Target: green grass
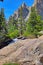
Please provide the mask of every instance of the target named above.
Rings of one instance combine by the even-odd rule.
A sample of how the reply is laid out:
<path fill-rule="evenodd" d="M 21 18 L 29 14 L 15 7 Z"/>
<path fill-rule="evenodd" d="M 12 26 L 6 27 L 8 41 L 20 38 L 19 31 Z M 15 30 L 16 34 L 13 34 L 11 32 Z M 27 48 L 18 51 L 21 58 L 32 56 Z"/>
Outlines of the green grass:
<path fill-rule="evenodd" d="M 4 63 L 6 64 L 2 64 L 5 65 L 20 65 L 16 63 Z"/>

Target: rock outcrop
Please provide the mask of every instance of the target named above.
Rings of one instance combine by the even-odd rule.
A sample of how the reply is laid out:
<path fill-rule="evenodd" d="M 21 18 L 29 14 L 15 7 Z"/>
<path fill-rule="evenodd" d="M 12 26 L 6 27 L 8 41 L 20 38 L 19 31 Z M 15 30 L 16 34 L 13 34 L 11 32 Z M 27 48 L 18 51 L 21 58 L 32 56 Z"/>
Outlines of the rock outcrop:
<path fill-rule="evenodd" d="M 28 7 L 24 2 L 18 9 L 18 10 L 14 12 L 13 17 L 16 19 L 20 18 L 21 15 L 24 20 L 28 20 L 30 13 L 31 9 L 30 11 L 31 7 Z"/>
<path fill-rule="evenodd" d="M 36 8 L 38 13 L 42 18 L 43 20 L 43 0 L 33 0 L 36 2 L 34 4 Z"/>
<path fill-rule="evenodd" d="M 41 37 L 33 39 L 30 39 L 20 40 L 14 43 L 10 44 L 2 49 L 0 49 L 0 65 L 3 65 L 3 63 L 10 62 L 17 62 L 21 64 L 22 65 L 43 65 L 43 36 L 41 36 Z"/>
<path fill-rule="evenodd" d="M 22 11 L 22 18 L 26 21 L 27 21 L 30 15 L 31 11 L 31 7 L 29 7 L 24 3 L 17 9 L 19 10 L 15 11 L 15 13 L 13 15 L 14 18 L 16 19 L 20 18 L 20 12 Z M 43 20 L 43 0 L 34 0 L 34 2 L 33 6 L 35 6 L 37 10 L 38 14 L 42 17 Z M 21 9 L 22 7 L 22 10 Z"/>

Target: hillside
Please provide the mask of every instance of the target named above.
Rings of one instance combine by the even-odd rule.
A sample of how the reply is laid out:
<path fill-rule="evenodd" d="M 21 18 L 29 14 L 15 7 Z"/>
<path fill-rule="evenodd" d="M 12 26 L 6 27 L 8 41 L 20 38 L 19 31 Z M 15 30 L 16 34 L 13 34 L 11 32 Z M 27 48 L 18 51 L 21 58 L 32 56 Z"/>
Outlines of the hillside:
<path fill-rule="evenodd" d="M 41 37 L 33 39 L 30 39 L 20 40 L 15 43 L 9 45 L 0 50 L 0 65 L 3 65 L 3 63 L 10 62 L 17 62 L 21 64 L 19 65 L 43 65 L 43 36 L 41 36 Z"/>

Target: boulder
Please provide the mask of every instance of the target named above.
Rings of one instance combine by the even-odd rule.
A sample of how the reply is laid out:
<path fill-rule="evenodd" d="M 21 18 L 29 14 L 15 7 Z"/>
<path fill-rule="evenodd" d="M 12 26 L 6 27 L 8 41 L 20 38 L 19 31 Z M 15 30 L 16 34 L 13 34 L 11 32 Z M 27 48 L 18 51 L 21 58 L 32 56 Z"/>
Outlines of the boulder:
<path fill-rule="evenodd" d="M 17 42 L 10 44 L 2 49 L 0 51 L 0 65 L 4 64 L 2 63 L 11 62 L 17 62 L 21 64 L 22 65 L 43 65 L 43 39 L 41 38 L 42 36 L 39 38 L 32 39 L 18 40 Z"/>

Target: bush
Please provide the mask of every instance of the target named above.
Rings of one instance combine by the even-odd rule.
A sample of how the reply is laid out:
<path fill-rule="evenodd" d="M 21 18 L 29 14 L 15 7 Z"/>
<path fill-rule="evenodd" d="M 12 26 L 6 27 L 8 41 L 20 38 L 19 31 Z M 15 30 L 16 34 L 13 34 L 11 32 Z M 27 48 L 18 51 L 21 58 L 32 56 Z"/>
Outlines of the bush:
<path fill-rule="evenodd" d="M 26 31 L 27 32 L 24 32 L 23 36 L 29 38 L 35 38 L 35 35 L 32 34 L 34 33 L 30 33 Z"/>
<path fill-rule="evenodd" d="M 13 39 L 14 38 L 18 37 L 19 35 L 19 31 L 18 30 L 14 30 L 14 32 L 8 34 L 9 37 Z"/>
<path fill-rule="evenodd" d="M 25 32 L 24 32 L 23 36 L 27 37 L 29 34 L 27 31 Z"/>

